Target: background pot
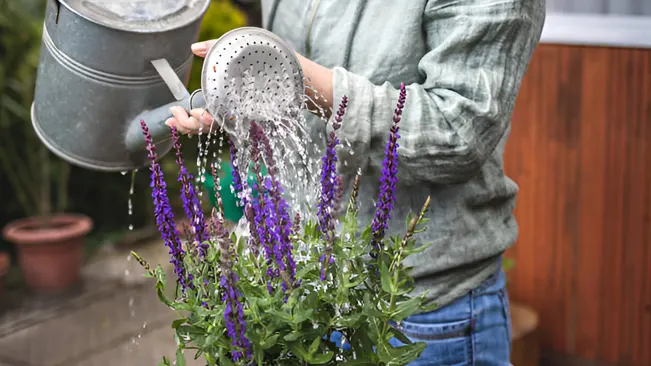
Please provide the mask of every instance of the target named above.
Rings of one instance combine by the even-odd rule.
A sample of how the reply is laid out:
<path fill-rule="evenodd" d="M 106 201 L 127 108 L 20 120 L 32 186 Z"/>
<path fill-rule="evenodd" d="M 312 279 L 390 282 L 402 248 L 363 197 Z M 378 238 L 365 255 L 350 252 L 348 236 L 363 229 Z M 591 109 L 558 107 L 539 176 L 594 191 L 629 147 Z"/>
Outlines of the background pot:
<path fill-rule="evenodd" d="M 86 235 L 92 228 L 92 222 L 87 216 L 70 214 L 60 214 L 52 216 L 35 217 L 18 220 L 10 223 L 4 228 L 3 233 L 5 239 L 15 244 L 17 249 L 19 262 L 27 285 L 34 291 L 51 293 L 63 291 L 75 284 L 80 279 L 80 270 L 83 259 L 84 240 Z"/>

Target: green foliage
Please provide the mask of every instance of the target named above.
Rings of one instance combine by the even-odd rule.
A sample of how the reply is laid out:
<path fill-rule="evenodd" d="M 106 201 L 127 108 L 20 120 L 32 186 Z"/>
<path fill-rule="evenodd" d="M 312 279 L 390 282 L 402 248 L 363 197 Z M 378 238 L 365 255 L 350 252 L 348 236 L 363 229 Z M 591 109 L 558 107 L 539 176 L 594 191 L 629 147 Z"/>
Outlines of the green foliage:
<path fill-rule="evenodd" d="M 503 271 L 508 273 L 510 271 L 515 267 L 515 261 L 511 258 L 504 258 L 503 261 L 502 265 Z"/>
<path fill-rule="evenodd" d="M 3 4 L 0 16 L 0 52 L 3 56 L 0 65 L 0 138 L 0 166 L 20 206 L 22 213 L 28 215 L 43 215 L 64 210 L 68 204 L 68 196 L 67 187 L 70 169 L 69 165 L 49 152 L 32 130 L 31 120 L 29 111 L 33 98 L 36 70 L 38 65 L 42 23 L 42 17 L 35 15 L 43 12 L 45 1 L 41 0 L 9 1 Z"/>
<path fill-rule="evenodd" d="M 333 247 L 334 263 L 327 266 L 325 280 L 321 279 L 321 255 L 329 244 L 315 222 L 307 221 L 292 239 L 297 269 L 296 277 L 300 284 L 286 293 L 277 290 L 270 294 L 267 290 L 268 284 L 274 289 L 281 289 L 282 275 L 270 281 L 266 273 L 269 266 L 261 255 L 256 255 L 249 249 L 246 238 L 234 233 L 228 239 L 236 253 L 233 268 L 240 280 L 237 288 L 242 294 L 247 330 L 246 334 L 253 347 L 253 360 L 256 365 L 405 365 L 416 359 L 425 347 L 425 343 L 412 343 L 395 325 L 416 312 L 433 310 L 434 305 L 426 305 L 424 294 L 412 298 L 413 280 L 403 262 L 405 257 L 423 251 L 427 245 L 418 245 L 413 235 L 422 231 L 427 220 L 423 217 L 429 205 L 428 199 L 420 215 L 407 217 L 407 235 L 385 240 L 377 259 L 373 260 L 368 256 L 372 234 L 370 226 L 359 231 L 354 201 L 350 203 Z M 213 236 L 205 259 L 200 260 L 195 256 L 185 256 L 185 269 L 194 276 L 193 289 L 182 291 L 177 288 L 174 298 L 167 298 L 165 273 L 160 266 L 152 270 L 140 256 L 134 255 L 156 282 L 156 290 L 161 301 L 182 315 L 172 323 L 178 343 L 176 365 L 184 364 L 184 357 L 202 358 L 210 365 L 246 365 L 246 361 L 235 362 L 229 356 L 233 348 L 227 335 L 224 314 L 227 307 L 223 300 L 219 282 L 224 270 L 219 261 L 224 242 Z M 328 341 L 333 331 L 341 332 L 351 349 L 345 350 Z M 393 337 L 406 344 L 395 348 L 389 342 Z M 159 365 L 171 365 L 171 360 L 166 359 Z"/>

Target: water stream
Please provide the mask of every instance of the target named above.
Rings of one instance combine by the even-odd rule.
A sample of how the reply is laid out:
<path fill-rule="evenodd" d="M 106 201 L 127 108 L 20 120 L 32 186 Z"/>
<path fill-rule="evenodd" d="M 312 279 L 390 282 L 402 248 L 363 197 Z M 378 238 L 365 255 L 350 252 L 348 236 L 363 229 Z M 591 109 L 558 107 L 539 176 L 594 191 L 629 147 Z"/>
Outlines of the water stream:
<path fill-rule="evenodd" d="M 212 125 L 201 128 L 197 135 L 197 167 L 195 184 L 196 191 L 202 201 L 206 175 L 211 173 L 212 166 L 220 168 L 224 156 L 229 150 L 225 141 L 225 136 L 236 145 L 238 152 L 232 164 L 240 169 L 240 174 L 245 175 L 245 168 L 250 166 L 250 116 L 256 116 L 255 120 L 269 139 L 273 153 L 273 158 L 276 164 L 277 176 L 287 197 L 287 201 L 294 213 L 301 213 L 301 217 L 312 217 L 315 213 L 309 208 L 314 206 L 318 198 L 320 186 L 320 161 L 325 145 L 325 136 L 322 132 L 312 137 L 305 113 L 308 105 L 318 106 L 318 93 L 310 85 L 309 80 L 305 80 L 306 88 L 315 96 L 313 100 L 307 95 L 300 96 L 300 103 L 290 103 L 297 97 L 291 88 L 279 88 L 279 80 L 263 80 L 263 85 L 260 89 L 260 81 L 240 83 L 244 86 L 231 100 L 229 111 L 226 115 L 219 116 Z M 129 193 L 128 212 L 130 219 L 133 215 L 132 197 L 134 192 L 134 182 L 137 171 L 132 171 Z M 143 323 L 141 334 L 132 337 L 132 346 L 136 347 L 148 323 Z M 297 261 L 310 254 L 300 248 L 297 248 Z M 131 317 L 135 317 L 132 297 L 129 302 Z M 219 190 L 222 186 L 218 174 L 214 189 Z M 267 88 L 273 88 L 276 92 L 272 94 L 263 92 Z M 250 189 L 246 189 L 240 195 L 251 195 Z M 241 222 L 234 227 L 241 228 L 246 226 Z M 318 115 L 327 115 L 320 108 Z M 132 218 L 128 229 L 133 230 Z M 205 209 L 208 202 L 201 202 Z M 236 80 L 232 79 L 231 84 L 235 85 Z M 127 256 L 127 261 L 131 261 L 131 256 Z M 131 275 L 127 270 L 125 276 Z M 169 180 L 176 177 L 165 177 Z M 242 181 L 247 182 L 244 175 Z M 328 123 L 322 118 L 323 124 Z M 285 75 L 285 81 L 290 76 Z M 349 148 L 351 145 L 344 141 Z"/>

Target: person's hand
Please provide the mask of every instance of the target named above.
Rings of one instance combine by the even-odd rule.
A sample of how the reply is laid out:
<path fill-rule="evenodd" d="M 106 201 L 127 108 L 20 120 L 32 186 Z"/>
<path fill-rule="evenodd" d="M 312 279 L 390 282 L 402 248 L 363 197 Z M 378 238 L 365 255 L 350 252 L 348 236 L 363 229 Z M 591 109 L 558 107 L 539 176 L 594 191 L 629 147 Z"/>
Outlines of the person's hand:
<path fill-rule="evenodd" d="M 210 130 L 214 120 L 208 111 L 202 108 L 195 109 L 191 110 L 189 114 L 182 106 L 171 107 L 170 111 L 173 116 L 164 123 L 171 128 L 175 127 L 180 134 L 187 134 L 191 135 L 201 131 L 199 130 L 206 132 Z"/>
<path fill-rule="evenodd" d="M 333 71 L 306 58 L 297 53 L 298 60 L 301 65 L 304 75 L 310 82 L 311 87 L 306 89 L 306 93 L 312 97 L 312 100 L 319 104 L 322 110 L 326 113 L 325 117 L 329 117 L 333 104 Z M 213 123 L 213 119 L 208 112 L 203 109 L 198 109 L 191 111 L 189 115 L 182 107 L 175 107 L 171 110 L 173 117 L 164 122 L 170 127 L 175 126 L 180 134 L 190 134 L 197 133 L 203 126 L 203 130 L 207 131 Z M 192 45 L 191 49 L 196 56 L 204 58 L 217 40 L 208 40 L 210 41 L 199 42 Z M 313 109 L 313 113 L 319 113 L 319 109 Z M 316 98 L 314 89 L 319 97 Z"/>
<path fill-rule="evenodd" d="M 214 120 L 207 110 L 203 109 L 194 109 L 189 113 L 183 108 L 179 106 L 171 108 L 170 111 L 174 116 L 166 120 L 165 124 L 170 127 L 175 127 L 180 134 L 195 134 L 200 130 L 207 131 L 209 130 Z M 216 41 L 217 40 L 212 40 L 193 44 L 191 48 L 193 53 L 197 56 L 204 58 L 209 50 Z"/>

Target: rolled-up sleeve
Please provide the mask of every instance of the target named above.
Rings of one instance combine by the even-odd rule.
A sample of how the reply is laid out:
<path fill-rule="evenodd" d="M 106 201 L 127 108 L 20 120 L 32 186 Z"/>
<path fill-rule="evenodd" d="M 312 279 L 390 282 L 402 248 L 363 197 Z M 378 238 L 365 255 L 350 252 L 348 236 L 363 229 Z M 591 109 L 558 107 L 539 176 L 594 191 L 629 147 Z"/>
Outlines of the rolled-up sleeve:
<path fill-rule="evenodd" d="M 420 61 L 418 66 L 423 78 L 423 83 L 407 85 L 407 101 L 400 127 L 401 136 L 399 148 L 401 179 L 419 180 L 444 184 L 464 182 L 475 176 L 494 150 L 508 129 L 513 108 L 520 84 L 534 49 L 539 40 L 545 15 L 544 0 L 430 0 L 424 10 L 423 27 L 429 51 Z M 342 126 L 342 136 L 353 145 L 356 155 L 369 156 L 381 156 L 384 146 L 373 141 L 385 140 L 392 121 L 392 113 L 400 92 L 388 82 L 377 86 L 367 79 L 341 68 L 334 68 L 334 97 L 336 101 L 346 94 L 350 100 L 346 123 Z"/>

